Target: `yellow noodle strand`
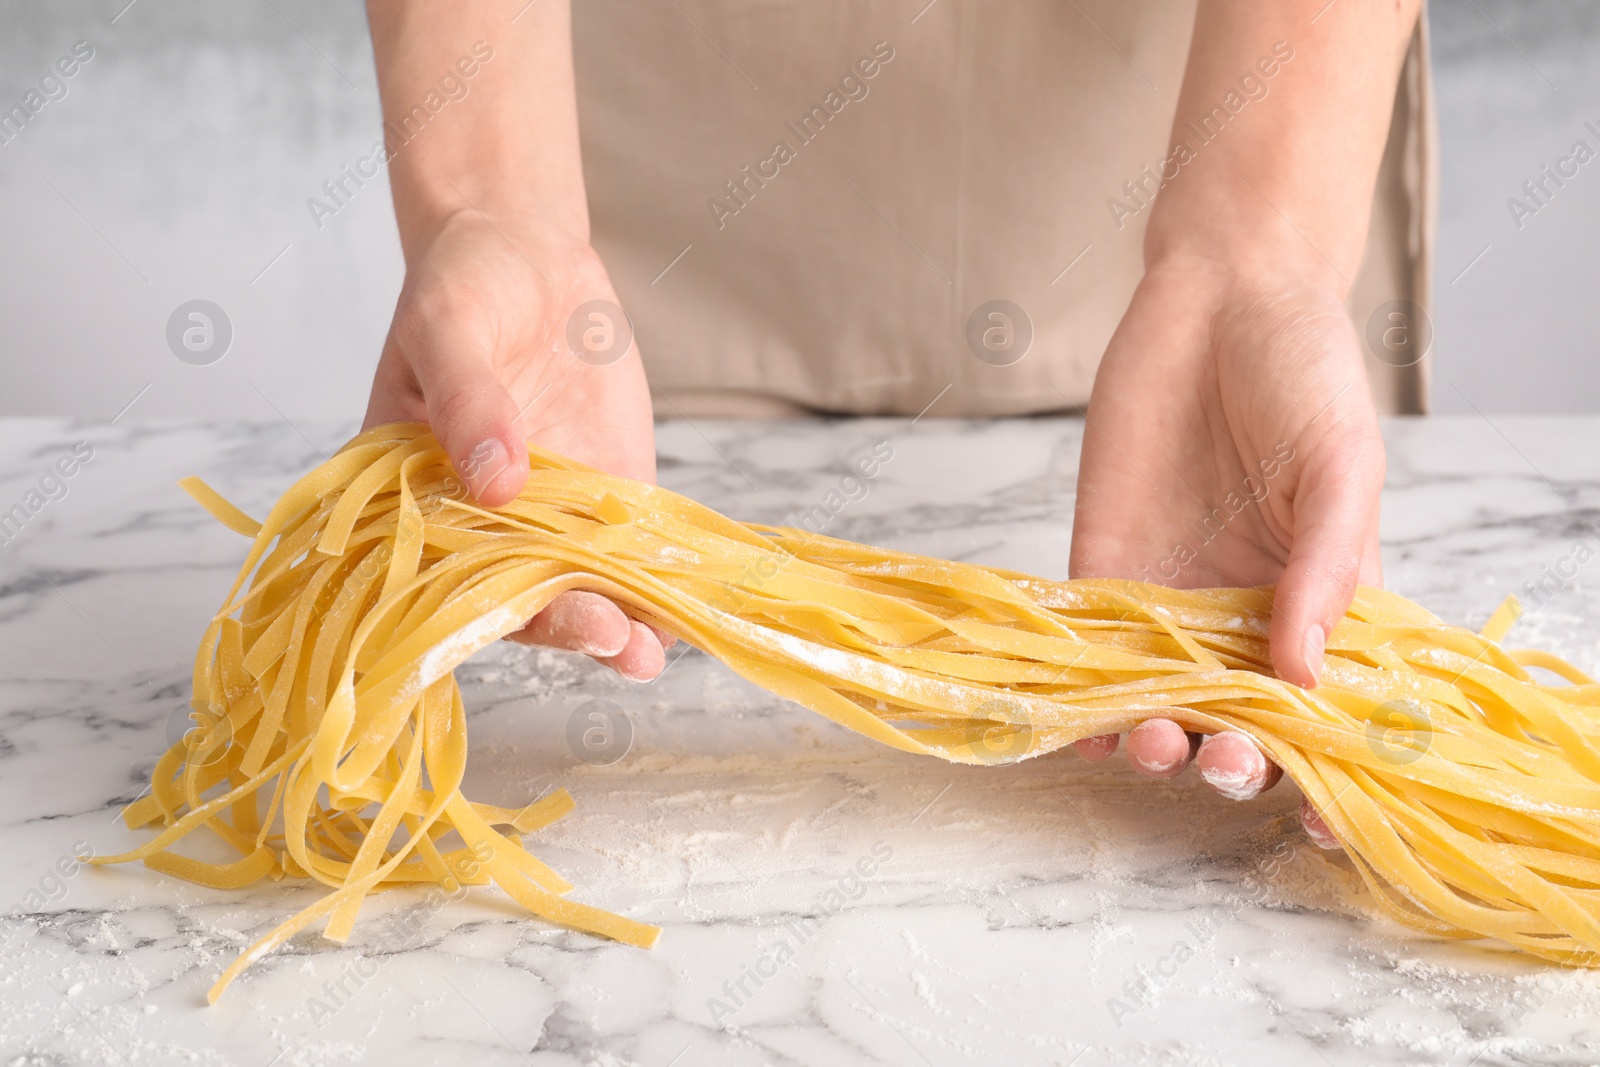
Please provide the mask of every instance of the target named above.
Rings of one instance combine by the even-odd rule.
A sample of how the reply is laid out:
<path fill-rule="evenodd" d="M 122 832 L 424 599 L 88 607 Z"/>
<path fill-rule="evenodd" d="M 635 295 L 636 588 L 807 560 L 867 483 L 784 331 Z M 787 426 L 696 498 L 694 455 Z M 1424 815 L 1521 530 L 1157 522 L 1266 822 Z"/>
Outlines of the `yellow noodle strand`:
<path fill-rule="evenodd" d="M 142 860 L 157 870 L 221 889 L 288 875 L 324 881 L 332 892 L 258 940 L 211 988 L 213 1001 L 246 966 L 323 917 L 326 937 L 345 940 L 368 893 L 430 881 L 450 892 L 491 881 L 532 912 L 556 923 L 649 947 L 659 928 L 562 898 L 573 887 L 523 848 L 522 839 L 573 809 L 564 790 L 516 811 L 468 801 L 460 792 L 466 758 L 465 714 L 452 670 L 571 588 L 597 591 L 768 689 L 897 749 L 968 763 L 1012 763 L 1161 714 L 1202 733 L 1236 729 L 1252 737 L 1296 781 L 1343 844 L 1382 911 L 1436 936 L 1494 937 L 1547 960 L 1591 966 L 1600 943 L 1600 684 L 1549 653 L 1500 648 L 1520 609 L 1508 601 L 1477 634 L 1447 625 L 1403 597 L 1364 587 L 1329 638 L 1322 684 L 1308 692 L 1272 677 L 1268 644 L 1270 589 L 1175 590 L 1124 580 L 1047 581 L 1016 572 L 918 557 L 788 529 L 737 523 L 669 491 L 601 473 L 532 447 L 528 485 L 517 499 L 491 510 L 465 500 L 445 454 L 424 427 L 397 423 L 366 432 L 290 488 L 259 524 L 193 477 L 181 484 L 226 526 L 255 539 L 237 580 L 203 637 L 194 666 L 195 729 L 156 763 L 149 794 L 126 810 L 127 826 L 164 825 L 144 846 L 94 862 Z M 228 863 L 204 863 L 169 848 L 203 826 L 239 855 Z M 465 845 L 442 853 L 437 842 L 453 832 Z M 1566 684 L 1544 684 L 1528 667 L 1550 671 Z"/>

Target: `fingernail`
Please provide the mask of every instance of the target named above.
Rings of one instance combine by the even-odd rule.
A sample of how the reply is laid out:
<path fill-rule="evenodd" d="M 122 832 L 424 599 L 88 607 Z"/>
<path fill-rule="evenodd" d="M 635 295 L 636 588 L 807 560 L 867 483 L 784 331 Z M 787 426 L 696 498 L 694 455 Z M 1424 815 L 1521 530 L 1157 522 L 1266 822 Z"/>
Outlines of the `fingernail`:
<path fill-rule="evenodd" d="M 1323 671 L 1326 636 L 1325 632 L 1320 624 L 1314 624 L 1305 631 L 1303 638 L 1303 656 L 1311 677 L 1311 684 L 1303 687 L 1307 689 L 1315 688 Z"/>
<path fill-rule="evenodd" d="M 1308 836 L 1317 847 L 1326 850 L 1333 850 L 1342 848 L 1337 838 L 1328 827 L 1321 816 L 1311 804 L 1308 798 L 1303 797 L 1301 811 L 1302 824 Z"/>
<path fill-rule="evenodd" d="M 1091 761 L 1097 761 L 1105 759 L 1115 752 L 1120 741 L 1120 734 L 1098 735 L 1080 739 L 1073 742 L 1074 750 L 1085 759 Z"/>
<path fill-rule="evenodd" d="M 1185 747 L 1175 751 L 1171 760 L 1154 758 L 1140 751 L 1152 746 L 1142 738 L 1152 735 L 1164 735 L 1170 730 L 1178 729 L 1177 725 L 1169 720 L 1149 719 L 1137 725 L 1130 731 L 1127 751 L 1129 759 L 1136 767 L 1151 777 L 1166 778 L 1175 776 L 1187 766 L 1190 760 L 1190 741 L 1186 735 L 1184 741 Z"/>
<path fill-rule="evenodd" d="M 1224 797 L 1238 801 L 1253 799 L 1262 791 L 1267 775 L 1267 761 L 1251 741 L 1248 748 L 1241 747 L 1240 759 L 1243 765 L 1230 768 L 1215 766 L 1210 759 L 1199 760 L 1200 773 L 1203 779 Z M 1221 738 L 1233 734 L 1243 737 L 1242 733 L 1231 731 L 1210 735 L 1201 745 L 1202 752 Z M 1236 745 L 1238 742 L 1222 742 Z M 1215 751 L 1222 752 L 1220 747 Z"/>
<path fill-rule="evenodd" d="M 652 664 L 634 664 L 628 669 L 618 669 L 618 673 L 623 677 L 633 682 L 640 683 L 650 683 L 662 672 Z"/>
<path fill-rule="evenodd" d="M 466 480 L 475 498 L 481 498 L 496 478 L 509 464 L 509 455 L 503 443 L 498 438 L 486 438 L 475 445 L 468 457 L 460 464 L 460 472 Z"/>
<path fill-rule="evenodd" d="M 657 639 L 664 651 L 669 650 L 676 645 L 678 639 L 673 635 L 652 624 L 646 623 L 644 624 Z"/>
<path fill-rule="evenodd" d="M 620 655 L 626 647 L 626 641 L 619 647 L 613 647 L 599 643 L 586 636 L 581 636 L 574 639 L 574 651 L 598 659 L 608 659 Z"/>

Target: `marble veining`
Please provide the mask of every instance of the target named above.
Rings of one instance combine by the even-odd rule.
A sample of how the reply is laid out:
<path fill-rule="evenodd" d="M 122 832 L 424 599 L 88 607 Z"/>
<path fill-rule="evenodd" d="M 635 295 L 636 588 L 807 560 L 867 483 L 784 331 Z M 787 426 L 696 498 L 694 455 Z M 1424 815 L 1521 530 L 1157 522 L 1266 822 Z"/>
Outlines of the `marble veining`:
<path fill-rule="evenodd" d="M 252 939 L 317 895 L 287 882 L 219 893 L 136 868 L 83 868 L 74 853 L 115 851 L 140 838 L 117 822 L 183 713 L 194 644 L 245 549 L 174 487 L 180 475 L 198 473 L 256 515 L 352 427 L 274 423 L 100 425 L 0 419 L 0 510 L 23 498 L 62 453 L 84 442 L 94 454 L 0 551 L 0 842 L 0 1064 L 320 1065 L 355 1062 L 687 1066 L 693 1064 L 1083 1065 L 1136 1063 L 1585 1064 L 1600 1061 L 1600 975 L 1562 971 L 1488 947 L 1425 940 L 1375 917 L 1349 864 L 1310 845 L 1298 827 L 1291 784 L 1244 804 L 1217 798 L 1192 775 L 1162 784 L 1135 778 L 1119 759 L 1091 766 L 1066 753 L 1004 768 L 954 767 L 884 749 L 757 690 L 693 649 L 676 652 L 660 681 L 633 686 L 566 654 L 497 645 L 460 670 L 471 719 L 470 796 L 510 804 L 564 785 L 579 810 L 528 844 L 577 884 L 576 897 L 664 925 L 660 947 L 649 953 L 546 927 L 489 889 L 439 908 L 420 891 L 373 898 L 346 946 L 304 935 L 256 967 L 213 1009 L 202 995 L 221 968 Z M 660 428 L 662 482 L 736 516 L 775 523 L 822 505 L 829 534 L 1064 577 L 1081 425 L 1072 419 L 953 423 L 931 419 L 759 424 L 675 421 Z M 1388 584 L 1451 620 L 1478 626 L 1506 594 L 1540 593 L 1513 638 L 1600 667 L 1600 570 L 1577 545 L 1600 546 L 1600 419 L 1471 419 L 1391 421 L 1383 549 Z M 613 763 L 584 762 L 566 742 L 568 719 L 595 698 L 625 710 L 633 740 Z M 881 441 L 893 452 L 868 479 L 853 461 Z"/>

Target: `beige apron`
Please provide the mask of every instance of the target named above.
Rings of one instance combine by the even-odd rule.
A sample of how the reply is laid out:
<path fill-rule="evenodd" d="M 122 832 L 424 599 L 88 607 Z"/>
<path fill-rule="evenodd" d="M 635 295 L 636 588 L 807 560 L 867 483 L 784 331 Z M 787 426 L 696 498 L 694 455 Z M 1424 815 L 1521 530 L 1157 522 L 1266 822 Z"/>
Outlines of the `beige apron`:
<path fill-rule="evenodd" d="M 1085 404 L 1097 363 L 1141 275 L 1146 204 L 1135 188 L 1165 157 L 1193 19 L 1193 0 L 1037 0 L 871 3 L 866 0 L 577 0 L 574 31 L 584 161 L 595 241 L 634 323 L 660 415 L 776 416 L 823 412 L 916 414 L 939 396 L 933 415 L 1023 414 Z M 1348 302 L 1359 333 L 1381 307 L 1398 300 L 1429 306 L 1435 157 L 1425 29 L 1420 25 L 1400 82 L 1364 263 Z M 1426 363 L 1368 354 L 1374 397 L 1383 412 L 1423 411 Z M 1031 327 L 1031 345 L 1013 361 Z"/>

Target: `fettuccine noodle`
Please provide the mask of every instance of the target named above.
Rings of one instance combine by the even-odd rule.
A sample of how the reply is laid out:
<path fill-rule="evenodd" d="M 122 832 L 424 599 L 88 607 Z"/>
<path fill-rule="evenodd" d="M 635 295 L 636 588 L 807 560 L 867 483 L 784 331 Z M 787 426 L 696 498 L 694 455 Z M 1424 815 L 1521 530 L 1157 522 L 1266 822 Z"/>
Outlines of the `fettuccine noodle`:
<path fill-rule="evenodd" d="M 1404 598 L 1366 587 L 1329 638 L 1322 684 L 1308 692 L 1271 676 L 1267 638 L 1271 589 L 1177 590 L 1122 580 L 1046 581 L 1018 573 L 871 548 L 798 530 L 741 524 L 667 490 L 604 474 L 532 447 L 530 480 L 518 499 L 490 510 L 467 500 L 436 440 L 422 426 L 395 424 L 365 432 L 290 489 L 258 524 L 195 478 L 183 485 L 227 527 L 255 539 L 237 579 L 197 650 L 192 704 L 205 728 L 172 747 L 153 770 L 150 793 L 126 810 L 128 826 L 163 825 L 141 848 L 96 862 L 134 861 L 206 885 L 231 888 L 286 875 L 321 880 L 331 892 L 263 937 L 226 970 L 209 994 L 213 1000 L 246 966 L 315 922 L 336 942 L 347 939 L 367 893 L 408 884 L 494 884 L 550 922 L 648 947 L 659 928 L 564 898 L 571 885 L 525 850 L 520 839 L 572 809 L 564 790 L 516 812 L 466 800 L 460 790 L 467 754 L 463 705 L 452 669 L 572 588 L 602 592 L 634 616 L 701 648 L 753 682 L 894 748 L 965 763 L 1009 763 L 1162 715 L 1200 732 L 1245 732 L 1298 783 L 1343 845 L 1380 907 L 1400 922 L 1438 936 L 1492 936 L 1549 960 L 1588 965 L 1600 944 L 1600 686 L 1551 654 L 1507 651 L 1496 642 L 1516 617 L 1508 603 L 1480 635 L 1448 625 Z M 239 854 L 232 863 L 200 863 L 169 848 L 204 826 Z M 1526 668 L 1548 669 L 1572 684 L 1542 684 Z M 463 847 L 439 845 L 454 830 Z"/>

